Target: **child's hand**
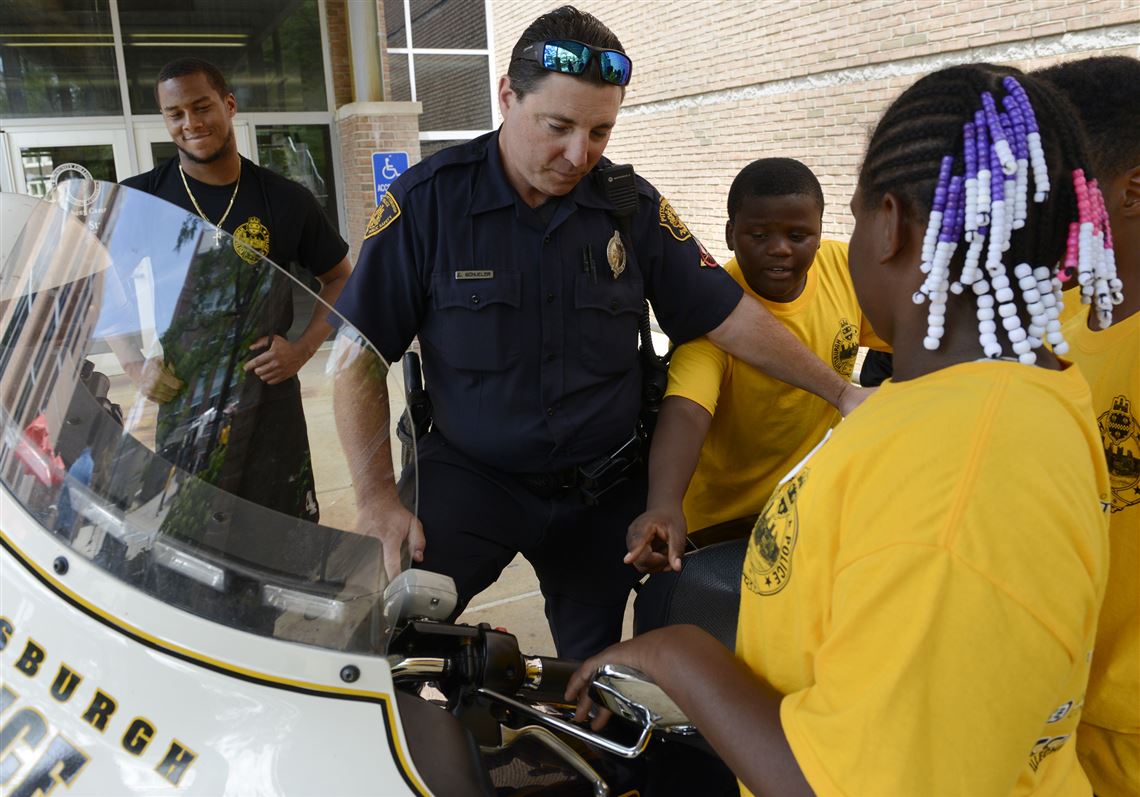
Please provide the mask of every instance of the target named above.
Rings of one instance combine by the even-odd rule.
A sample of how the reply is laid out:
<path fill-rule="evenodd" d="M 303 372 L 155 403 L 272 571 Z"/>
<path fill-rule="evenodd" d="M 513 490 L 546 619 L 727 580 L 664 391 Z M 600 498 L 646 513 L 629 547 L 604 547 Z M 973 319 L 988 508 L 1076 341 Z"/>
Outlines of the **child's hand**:
<path fill-rule="evenodd" d="M 680 572 L 682 555 L 685 549 L 687 526 L 681 507 L 677 506 L 666 509 L 651 509 L 636 518 L 631 524 L 627 532 L 627 546 L 628 552 L 623 561 L 634 566 L 640 573 L 652 573 L 666 571 Z"/>

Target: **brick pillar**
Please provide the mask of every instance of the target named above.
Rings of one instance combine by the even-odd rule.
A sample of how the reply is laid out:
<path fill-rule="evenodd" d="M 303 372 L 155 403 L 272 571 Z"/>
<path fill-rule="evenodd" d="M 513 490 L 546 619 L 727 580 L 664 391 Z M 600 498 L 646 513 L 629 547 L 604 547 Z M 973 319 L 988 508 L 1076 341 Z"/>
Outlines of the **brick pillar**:
<path fill-rule="evenodd" d="M 406 151 L 411 165 L 420 159 L 418 116 L 423 112 L 420 102 L 369 102 L 347 104 L 336 111 L 336 125 L 343 165 L 347 236 L 350 247 L 350 258 L 354 264 L 368 220 L 376 206 L 372 167 L 372 152 Z"/>

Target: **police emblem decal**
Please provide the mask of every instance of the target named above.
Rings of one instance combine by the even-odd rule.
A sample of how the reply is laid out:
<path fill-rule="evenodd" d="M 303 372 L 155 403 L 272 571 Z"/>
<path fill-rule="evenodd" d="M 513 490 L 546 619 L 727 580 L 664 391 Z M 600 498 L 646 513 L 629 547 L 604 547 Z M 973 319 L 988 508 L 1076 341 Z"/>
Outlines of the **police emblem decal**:
<path fill-rule="evenodd" d="M 1098 417 L 1098 424 L 1108 465 L 1112 511 L 1117 512 L 1140 502 L 1140 424 L 1134 414 L 1131 400 L 1126 395 L 1117 395 L 1112 400 L 1110 408 Z"/>
<path fill-rule="evenodd" d="M 401 210 L 393 194 L 389 190 L 384 196 L 370 218 L 364 236 L 364 241 L 381 232 L 393 223 L 401 215 Z"/>
<path fill-rule="evenodd" d="M 626 266 L 626 252 L 619 231 L 615 230 L 613 235 L 607 244 L 606 249 L 607 259 L 612 273 L 615 280 L 622 274 Z"/>
<path fill-rule="evenodd" d="M 719 268 L 719 265 L 715 259 L 698 239 L 695 239 L 699 248 L 700 256 L 700 267 L 705 268 Z"/>
<path fill-rule="evenodd" d="M 252 265 L 268 255 L 270 250 L 270 234 L 269 230 L 258 217 L 250 216 L 247 221 L 235 229 L 232 239 L 232 245 L 235 252 L 248 264 Z"/>
<path fill-rule="evenodd" d="M 659 223 L 663 228 L 667 229 L 676 240 L 681 241 L 685 241 L 693 236 L 666 198 L 663 195 L 660 199 L 659 212 Z"/>
<path fill-rule="evenodd" d="M 846 378 L 850 378 L 853 372 L 855 362 L 859 347 L 859 333 L 857 328 L 846 319 L 841 319 L 839 323 L 839 330 L 833 340 L 831 358 L 832 367 L 838 373 Z"/>
<path fill-rule="evenodd" d="M 798 519 L 797 496 L 809 472 L 806 468 L 778 487 L 771 497 L 754 525 L 745 560 L 743 582 L 746 587 L 758 595 L 769 596 L 780 592 L 790 580 L 793 554 L 798 536 Z"/>

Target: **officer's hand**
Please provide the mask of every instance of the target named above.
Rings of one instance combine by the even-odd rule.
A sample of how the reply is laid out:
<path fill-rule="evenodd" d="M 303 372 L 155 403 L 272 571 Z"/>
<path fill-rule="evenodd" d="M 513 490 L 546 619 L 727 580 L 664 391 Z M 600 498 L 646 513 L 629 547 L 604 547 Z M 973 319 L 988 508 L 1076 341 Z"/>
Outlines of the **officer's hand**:
<path fill-rule="evenodd" d="M 252 371 L 267 384 L 277 384 L 295 376 L 313 354 L 302 346 L 279 335 L 275 335 L 271 337 L 262 337 L 250 346 L 251 350 L 268 348 L 265 352 L 247 361 L 243 367 L 246 372 Z"/>
<path fill-rule="evenodd" d="M 848 383 L 840 395 L 837 406 L 844 418 L 848 415 L 878 389 L 876 388 L 865 388 Z"/>
<path fill-rule="evenodd" d="M 378 538 L 382 543 L 385 569 L 389 579 L 393 579 L 405 569 L 405 547 L 412 561 L 422 562 L 426 543 L 422 525 L 416 517 L 406 509 L 393 492 L 391 495 L 378 495 L 358 507 L 357 533 Z"/>
<path fill-rule="evenodd" d="M 627 532 L 627 546 L 628 552 L 623 561 L 634 566 L 640 573 L 650 573 L 668 571 L 680 572 L 682 555 L 686 544 L 687 526 L 681 507 L 677 506 L 666 509 L 651 509 L 636 518 L 631 524 Z"/>
<path fill-rule="evenodd" d="M 160 403 L 165 403 L 173 399 L 184 386 L 184 382 L 178 378 L 170 367 L 166 365 L 161 357 L 154 357 L 142 362 L 133 362 L 124 364 L 123 368 L 127 375 L 136 386 L 139 392 L 148 399 Z"/>

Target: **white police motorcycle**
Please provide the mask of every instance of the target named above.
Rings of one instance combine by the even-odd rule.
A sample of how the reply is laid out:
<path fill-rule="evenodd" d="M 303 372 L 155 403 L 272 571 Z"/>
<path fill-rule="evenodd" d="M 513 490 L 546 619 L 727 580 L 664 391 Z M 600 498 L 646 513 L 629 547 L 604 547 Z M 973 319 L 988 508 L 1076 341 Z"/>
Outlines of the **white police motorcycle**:
<path fill-rule="evenodd" d="M 316 493 L 301 502 L 315 511 L 303 520 L 255 501 L 258 473 L 275 473 L 284 490 L 307 482 L 266 466 L 278 450 L 253 441 L 266 431 L 266 387 L 243 368 L 253 341 L 270 331 L 279 297 L 300 290 L 286 273 L 256 254 L 253 242 L 234 239 L 162 200 L 118 186 L 80 179 L 63 181 L 45 200 L 6 194 L 0 207 L 0 769 L 0 791 L 11 796 L 48 794 L 62 785 L 70 795 L 429 795 L 712 793 L 711 758 L 674 704 L 633 672 L 609 667 L 597 675 L 594 691 L 620 717 L 599 734 L 574 723 L 561 694 L 575 663 L 522 655 L 513 635 L 487 627 L 448 624 L 456 595 L 448 578 L 411 570 L 388 582 L 379 540 L 355 534 L 354 467 L 338 441 L 336 401 L 354 400 L 337 383 L 355 368 L 385 375 L 389 393 L 403 396 L 398 373 L 348 324 L 300 373 L 300 389 L 284 399 L 303 403 Z M 356 444 L 388 453 L 389 428 Z M 414 471 L 401 485 L 414 503 Z"/>

